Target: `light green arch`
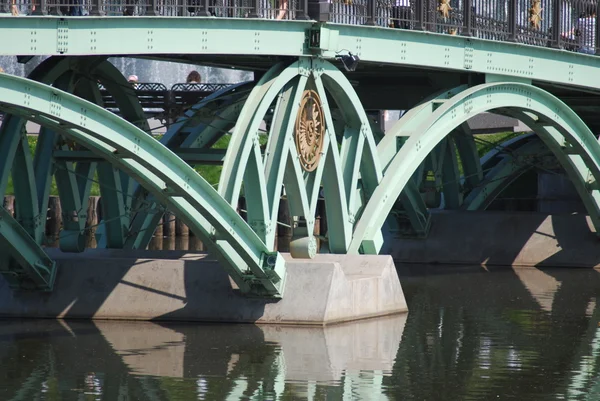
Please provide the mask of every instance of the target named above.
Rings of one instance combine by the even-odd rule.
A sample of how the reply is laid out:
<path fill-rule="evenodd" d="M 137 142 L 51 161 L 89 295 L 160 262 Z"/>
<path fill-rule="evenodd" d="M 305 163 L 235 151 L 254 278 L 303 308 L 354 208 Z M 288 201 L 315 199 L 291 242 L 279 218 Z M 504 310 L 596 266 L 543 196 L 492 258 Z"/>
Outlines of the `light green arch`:
<path fill-rule="evenodd" d="M 201 177 L 186 163 L 146 133 L 132 124 L 96 105 L 52 87 L 23 78 L 0 74 L 0 110 L 24 117 L 55 130 L 86 147 L 136 180 L 184 220 L 221 263 L 242 291 L 271 296 L 279 296 L 285 276 L 285 263 L 280 255 L 269 251 L 263 242 L 226 201 Z M 217 236 L 211 235 L 214 227 Z"/>
<path fill-rule="evenodd" d="M 451 98 L 442 100 L 438 108 L 412 130 L 408 139 L 404 145 L 391 161 L 383 179 L 367 205 L 361 219 L 357 224 L 349 252 L 355 254 L 366 249 L 380 249 L 381 243 L 377 235 L 389 213 L 393 204 L 414 172 L 436 145 L 457 127 L 475 115 L 498 108 L 515 111 L 531 121 L 523 121 L 537 132 L 545 143 L 555 154 L 573 181 L 598 232 L 600 232 L 600 191 L 596 188 L 600 178 L 600 145 L 593 134 L 577 114 L 557 98 L 542 89 L 524 83 L 500 82 L 479 85 L 465 90 Z"/>
<path fill-rule="evenodd" d="M 367 200 L 382 178 L 382 170 L 373 135 L 369 121 L 357 95 L 346 77 L 330 63 L 316 58 L 302 58 L 292 63 L 276 65 L 263 75 L 250 94 L 238 118 L 226 156 L 219 184 L 219 192 L 231 205 L 236 205 L 242 185 L 247 199 L 248 221 L 260 237 L 270 246 L 273 242 L 282 184 L 289 195 L 291 215 L 305 217 L 306 227 L 295 227 L 294 236 L 312 236 L 317 201 L 322 182 L 327 212 L 329 249 L 335 253 L 345 253 L 351 240 L 354 224 L 362 212 Z M 326 129 L 321 160 L 316 170 L 309 174 L 301 170 L 293 140 L 295 121 L 303 91 L 310 87 L 318 93 L 322 103 Z M 259 145 L 257 133 L 267 110 L 274 104 L 274 113 L 264 158 Z M 338 149 L 331 108 L 335 105 L 344 117 L 344 132 Z"/>
<path fill-rule="evenodd" d="M 208 96 L 193 106 L 171 126 L 159 141 L 170 149 L 207 149 L 233 127 L 243 106 L 244 101 L 254 84 L 253 82 L 245 82 L 227 87 Z M 145 249 L 151 241 L 155 230 L 164 215 L 160 205 L 156 204 L 155 199 L 145 191 L 138 188 L 134 192 L 134 208 L 138 210 L 140 203 L 152 204 L 152 208 L 146 208 L 137 212 L 131 221 L 124 246 L 127 249 Z"/>

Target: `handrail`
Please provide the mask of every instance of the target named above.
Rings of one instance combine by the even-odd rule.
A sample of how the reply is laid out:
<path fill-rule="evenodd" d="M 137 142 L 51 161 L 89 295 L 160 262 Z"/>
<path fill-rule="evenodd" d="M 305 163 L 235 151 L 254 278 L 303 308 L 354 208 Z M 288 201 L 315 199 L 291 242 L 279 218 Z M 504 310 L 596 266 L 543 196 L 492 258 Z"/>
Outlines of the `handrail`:
<path fill-rule="evenodd" d="M 14 3 L 20 13 L 61 15 L 122 16 L 213 16 L 223 18 L 256 18 L 289 20 L 296 19 L 310 19 L 320 22 L 375 26 L 425 31 L 542 46 L 547 46 L 593 54 L 597 54 L 600 43 L 600 30 L 595 18 L 600 12 L 600 2 L 596 0 L 372 0 L 277 0 L 269 1 L 247 0 L 15 0 L 0 0 L 0 10 L 9 10 Z M 31 12 L 35 4 L 35 11 Z"/>

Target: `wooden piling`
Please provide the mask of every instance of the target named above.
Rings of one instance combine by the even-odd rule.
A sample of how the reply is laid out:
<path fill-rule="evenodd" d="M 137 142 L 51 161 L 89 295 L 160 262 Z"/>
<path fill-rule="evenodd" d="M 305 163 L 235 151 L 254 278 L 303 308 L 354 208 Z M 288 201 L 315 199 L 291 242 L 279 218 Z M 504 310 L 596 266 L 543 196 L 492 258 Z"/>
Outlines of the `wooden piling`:
<path fill-rule="evenodd" d="M 97 196 L 90 196 L 88 200 L 88 207 L 87 212 L 86 225 L 85 225 L 88 238 L 93 237 L 96 231 L 97 226 L 98 222 L 98 215 L 97 213 L 99 197 Z"/>
<path fill-rule="evenodd" d="M 46 225 L 46 235 L 51 239 L 57 239 L 59 235 L 62 225 L 62 211 L 59 197 L 55 196 L 50 196 L 48 204 L 48 215 Z"/>
<path fill-rule="evenodd" d="M 163 238 L 163 223 L 164 215 L 163 218 L 159 220 L 158 224 L 156 227 L 153 235 L 158 238 Z"/>
<path fill-rule="evenodd" d="M 177 218 L 176 221 L 176 236 L 181 237 L 189 237 L 189 228 L 181 219 Z"/>
<path fill-rule="evenodd" d="M 176 225 L 175 216 L 171 213 L 170 212 L 166 212 L 163 218 L 163 235 L 168 238 L 173 237 L 173 239 L 176 235 Z"/>
<path fill-rule="evenodd" d="M 175 239 L 176 245 L 176 249 L 181 250 L 187 250 L 189 249 L 189 245 L 190 239 L 188 236 L 183 237 L 181 236 L 177 236 Z"/>
<path fill-rule="evenodd" d="M 14 217 L 15 213 L 14 205 L 15 203 L 15 197 L 12 195 L 8 195 L 4 197 L 3 204 L 4 209 L 12 216 Z"/>

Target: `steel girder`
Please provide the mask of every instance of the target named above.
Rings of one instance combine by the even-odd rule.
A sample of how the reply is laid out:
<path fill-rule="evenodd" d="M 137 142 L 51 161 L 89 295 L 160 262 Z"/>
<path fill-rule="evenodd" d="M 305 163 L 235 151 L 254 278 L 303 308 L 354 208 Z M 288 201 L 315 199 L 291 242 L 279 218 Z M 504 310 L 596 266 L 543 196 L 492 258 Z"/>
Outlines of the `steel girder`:
<path fill-rule="evenodd" d="M 29 283 L 34 282 L 34 289 L 51 290 L 56 273 L 56 267 L 41 247 L 45 236 L 45 225 L 47 209 L 47 198 L 50 185 L 51 167 L 40 160 L 37 150 L 35 162 L 32 158 L 29 148 L 25 130 L 25 118 L 8 114 L 4 119 L 0 132 L 0 147 L 2 154 L 0 165 L 0 195 L 5 196 L 9 173 L 12 173 L 15 195 L 16 220 L 4 210 L 2 210 L 3 225 L 0 229 L 0 235 L 5 244 L 2 248 L 3 274 L 13 288 L 30 288 Z M 65 89 L 72 89 L 71 62 L 65 58 L 55 57 L 43 61 L 30 75 L 38 80 L 56 84 Z M 42 140 L 38 145 L 42 146 L 46 143 Z"/>
<path fill-rule="evenodd" d="M 467 89 L 448 99 L 442 99 L 438 108 L 434 107 L 436 100 L 428 102 L 431 113 L 413 128 L 406 142 L 388 165 L 385 176 L 369 201 L 356 228 L 348 253 L 378 251 L 380 247 L 378 233 L 397 198 L 400 194 L 408 181 L 432 150 L 451 132 L 465 122 L 471 117 L 483 112 L 495 109 L 511 110 L 529 118 L 525 123 L 535 130 L 554 153 L 573 179 L 596 228 L 600 232 L 599 204 L 600 194 L 596 184 L 600 175 L 600 146 L 594 135 L 580 118 L 571 109 L 558 99 L 547 92 L 530 84 L 507 82 L 499 82 L 480 85 Z"/>
<path fill-rule="evenodd" d="M 0 109 L 17 115 L 24 116 L 53 129 L 88 148 L 141 183 L 158 199 L 177 213 L 203 241 L 221 262 L 242 291 L 274 296 L 280 294 L 285 273 L 284 261 L 280 255 L 270 251 L 253 231 L 210 185 L 182 160 L 140 129 L 98 106 L 49 86 L 18 77 L 3 75 L 0 79 Z M 214 227 L 217 237 L 210 234 Z"/>
<path fill-rule="evenodd" d="M 252 57 L 276 55 L 294 57 L 318 55 L 333 61 L 341 49 L 360 55 L 361 63 L 384 64 L 480 73 L 497 73 L 516 78 L 531 79 L 581 87 L 600 88 L 600 81 L 589 78 L 596 75 L 600 62 L 600 58 L 579 53 L 539 46 L 534 46 L 415 30 L 385 29 L 381 27 L 319 23 L 312 21 L 277 20 L 240 18 L 164 17 L 159 18 L 140 16 L 133 18 L 111 17 L 28 16 L 28 18 L 13 18 L 4 16 L 0 25 L 0 36 L 14 38 L 3 46 L 3 55 L 75 55 L 104 54 L 129 56 L 133 54 L 148 57 L 159 55 L 179 56 L 184 54 L 203 55 L 247 55 Z M 197 46 L 197 37 L 203 37 L 203 45 Z M 80 38 L 93 38 L 93 44 Z M 318 40 L 310 43 L 307 36 Z"/>
<path fill-rule="evenodd" d="M 171 150 L 198 149 L 203 149 L 208 152 L 214 143 L 233 128 L 245 101 L 253 85 L 252 81 L 230 86 L 212 94 L 192 107 L 170 127 L 160 141 Z M 124 248 L 129 249 L 145 249 L 151 241 L 154 232 L 164 214 L 164 210 L 153 197 L 141 188 L 136 188 L 134 199 L 134 209 L 138 209 L 137 205 L 146 204 L 147 206 L 136 213 L 131 222 Z"/>
<path fill-rule="evenodd" d="M 290 213 L 301 221 L 293 227 L 293 236 L 310 248 L 314 243 L 313 233 L 317 203 L 322 184 L 327 212 L 329 250 L 334 253 L 345 253 L 351 240 L 354 223 L 362 211 L 363 206 L 377 186 L 382 176 L 381 169 L 375 143 L 368 119 L 355 92 L 345 76 L 330 63 L 315 59 L 305 58 L 286 66 L 277 65 L 267 72 L 255 86 L 242 109 L 234 130 L 224 163 L 219 185 L 219 193 L 232 205 L 236 205 L 242 187 L 246 195 L 249 223 L 262 240 L 269 246 L 273 246 L 276 233 L 275 227 L 281 193 L 284 187 L 288 197 Z M 308 173 L 302 170 L 293 137 L 295 116 L 298 112 L 301 96 L 306 88 L 315 89 L 321 98 L 326 128 L 321 160 L 315 171 Z M 272 105 L 276 105 L 263 160 L 258 140 L 258 131 L 266 112 Z M 343 114 L 343 134 L 339 150 L 331 110 L 328 99 L 332 99 Z M 314 255 L 315 249 L 305 251 Z"/>

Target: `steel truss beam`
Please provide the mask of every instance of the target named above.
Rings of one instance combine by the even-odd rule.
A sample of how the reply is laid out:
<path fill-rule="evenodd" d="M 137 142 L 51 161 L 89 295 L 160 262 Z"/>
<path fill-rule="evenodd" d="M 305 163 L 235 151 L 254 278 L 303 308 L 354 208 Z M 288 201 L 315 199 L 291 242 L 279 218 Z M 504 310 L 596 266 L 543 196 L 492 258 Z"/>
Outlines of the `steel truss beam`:
<path fill-rule="evenodd" d="M 219 185 L 219 193 L 232 205 L 236 205 L 242 186 L 247 199 L 248 221 L 258 235 L 271 247 L 274 242 L 276 221 L 282 188 L 287 192 L 291 215 L 296 217 L 300 223 L 293 228 L 293 237 L 309 248 L 315 243 L 312 234 L 314 227 L 317 202 L 322 182 L 327 211 L 329 250 L 335 253 L 345 253 L 352 237 L 353 226 L 365 203 L 377 186 L 382 175 L 375 143 L 368 119 L 353 88 L 343 74 L 329 63 L 315 59 L 301 59 L 287 66 L 279 65 L 274 67 L 261 78 L 248 97 L 237 121 L 225 159 Z M 315 89 L 321 98 L 326 126 L 326 133 L 323 144 L 321 161 L 315 171 L 307 173 L 302 170 L 293 140 L 294 123 L 303 91 L 307 88 Z M 264 160 L 261 156 L 257 132 L 267 112 L 274 103 L 275 107 Z M 328 99 L 332 100 L 343 115 L 343 133 L 339 151 L 331 110 Z M 303 249 L 301 253 L 311 255 L 315 250 Z"/>
<path fill-rule="evenodd" d="M 600 58 L 541 46 L 529 46 L 518 43 L 494 41 L 456 35 L 438 34 L 429 31 L 386 29 L 379 27 L 317 23 L 310 21 L 204 18 L 167 17 L 161 18 L 139 16 L 134 18 L 110 17 L 94 18 L 39 16 L 28 16 L 28 18 L 3 17 L 0 26 L 0 36 L 15 38 L 3 46 L 3 55 L 84 55 L 95 54 L 156 56 L 154 55 L 216 55 L 282 56 L 301 57 L 317 54 L 332 61 L 341 48 L 359 55 L 362 63 L 384 64 L 480 73 L 501 73 L 510 77 L 530 79 L 600 89 L 600 82 L 588 78 L 595 75 L 600 64 Z M 307 38 L 309 33 L 319 41 L 309 46 Z M 197 46 L 197 37 L 205 37 L 204 45 Z M 94 47 L 81 37 L 94 39 Z M 31 46 L 31 38 L 35 38 L 35 46 Z"/>
<path fill-rule="evenodd" d="M 269 250 L 254 232 L 208 183 L 183 161 L 140 129 L 98 106 L 46 85 L 13 76 L 1 75 L 0 80 L 0 109 L 32 120 L 51 128 L 102 156 L 106 160 L 140 182 L 160 201 L 172 208 L 182 218 L 223 264 L 242 291 L 274 296 L 280 294 L 285 272 L 284 261 L 280 255 Z M 214 227 L 217 237 L 210 235 Z"/>
<path fill-rule="evenodd" d="M 600 175 L 600 146 L 594 135 L 578 116 L 567 106 L 558 99 L 542 89 L 523 83 L 499 82 L 480 85 L 467 89 L 448 99 L 442 99 L 438 108 L 434 107 L 435 100 L 429 102 L 430 115 L 410 131 L 411 135 L 389 164 L 385 176 L 368 203 L 356 227 L 354 236 L 348 252 L 353 253 L 364 251 L 378 250 L 378 233 L 391 209 L 407 182 L 430 153 L 446 136 L 470 118 L 483 112 L 496 109 L 510 110 L 522 117 L 529 126 L 536 131 L 557 157 L 574 182 L 596 228 L 596 232 L 600 232 L 599 191 L 596 184 Z"/>
<path fill-rule="evenodd" d="M 232 129 L 253 84 L 253 82 L 233 85 L 216 92 L 205 98 L 189 110 L 172 125 L 161 139 L 160 142 L 170 149 L 191 165 L 198 164 L 223 164 L 226 151 L 218 149 L 209 149 L 213 144 Z M 135 190 L 134 205 L 144 204 L 148 206 L 137 212 L 131 222 L 124 247 L 128 249 L 145 249 L 151 240 L 154 232 L 164 215 L 164 210 L 153 197 L 141 188 Z"/>

